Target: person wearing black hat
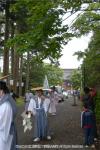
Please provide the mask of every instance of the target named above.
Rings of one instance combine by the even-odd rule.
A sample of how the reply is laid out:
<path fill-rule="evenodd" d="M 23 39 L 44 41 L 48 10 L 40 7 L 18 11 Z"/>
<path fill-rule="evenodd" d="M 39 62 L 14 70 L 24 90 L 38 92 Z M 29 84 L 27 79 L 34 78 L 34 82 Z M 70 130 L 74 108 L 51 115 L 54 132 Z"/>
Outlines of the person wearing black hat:
<path fill-rule="evenodd" d="M 16 142 L 17 138 L 16 138 L 17 136 L 15 127 L 14 120 L 15 119 L 17 110 L 15 102 L 11 96 L 10 95 L 9 90 L 5 82 L 4 81 L 0 81 L 0 149 L 3 150 L 16 150 Z"/>

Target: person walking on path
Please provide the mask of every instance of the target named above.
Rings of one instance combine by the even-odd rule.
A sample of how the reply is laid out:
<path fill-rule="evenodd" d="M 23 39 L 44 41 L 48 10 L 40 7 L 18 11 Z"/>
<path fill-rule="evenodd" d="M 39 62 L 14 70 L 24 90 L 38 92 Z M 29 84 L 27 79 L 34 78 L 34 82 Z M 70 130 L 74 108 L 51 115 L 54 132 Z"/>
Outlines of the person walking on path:
<path fill-rule="evenodd" d="M 15 102 L 11 95 L 10 95 L 8 87 L 7 87 L 5 82 L 4 81 L 0 81 L 0 149 L 3 150 L 16 150 L 17 138 L 16 130 L 15 126 L 15 122 L 14 122 L 16 115 L 17 110 Z"/>
<path fill-rule="evenodd" d="M 55 90 L 54 86 L 52 89 L 51 87 L 51 91 L 49 93 L 50 104 L 49 113 L 53 115 L 56 115 L 56 107 L 58 103 L 59 99 L 59 97 L 56 91 Z"/>
<path fill-rule="evenodd" d="M 35 120 L 34 121 L 34 142 L 38 142 L 39 141 L 46 138 L 46 139 L 50 140 L 51 138 L 48 127 L 48 112 L 50 101 L 50 100 L 44 97 L 42 89 L 38 89 L 36 92 L 36 96 L 30 100 L 30 102 L 28 108 L 28 112 L 32 112 L 30 113 L 33 114 Z"/>
<path fill-rule="evenodd" d="M 96 142 L 98 138 L 97 129 L 96 122 L 96 118 L 95 109 L 96 103 L 94 99 L 94 95 L 95 97 L 94 93 L 94 92 L 93 92 L 87 87 L 84 88 L 84 93 L 85 93 L 82 99 L 83 105 L 86 104 L 87 104 L 88 108 L 93 112 L 94 116 L 94 139 Z M 97 93 L 95 93 L 95 94 L 96 94 Z"/>
<path fill-rule="evenodd" d="M 85 102 L 84 107 L 84 109 L 82 113 L 81 114 L 81 126 L 84 130 L 84 134 L 85 140 L 84 144 L 86 147 L 91 146 L 93 148 L 95 148 L 94 141 L 94 116 L 93 112 L 89 109 L 88 110 L 88 106 Z"/>
<path fill-rule="evenodd" d="M 31 98 L 33 98 L 33 94 L 28 90 L 27 91 L 25 94 L 25 112 L 27 112 L 28 108 Z"/>
<path fill-rule="evenodd" d="M 18 98 L 20 97 L 12 90 L 11 89 L 10 94 L 15 101 L 16 101 L 17 97 Z"/>

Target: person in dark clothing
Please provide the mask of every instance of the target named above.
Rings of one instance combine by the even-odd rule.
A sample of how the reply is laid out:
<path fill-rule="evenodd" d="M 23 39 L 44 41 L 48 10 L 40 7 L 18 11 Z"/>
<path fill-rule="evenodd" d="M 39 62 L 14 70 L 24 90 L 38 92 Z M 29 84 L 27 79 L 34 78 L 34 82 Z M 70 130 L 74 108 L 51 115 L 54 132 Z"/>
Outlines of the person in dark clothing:
<path fill-rule="evenodd" d="M 88 108 L 94 112 L 94 103 L 93 99 L 90 94 L 90 89 L 87 87 L 84 88 L 84 93 L 85 93 L 82 99 L 83 105 L 86 104 L 87 104 Z"/>
<path fill-rule="evenodd" d="M 85 143 L 84 141 L 84 143 L 86 147 L 91 146 L 93 148 L 95 148 L 94 141 L 94 116 L 93 112 L 89 109 L 88 110 L 88 106 L 86 102 L 83 107 L 84 107 L 84 109 L 82 113 L 81 114 L 81 126 L 84 130 Z"/>
<path fill-rule="evenodd" d="M 11 89 L 10 94 L 15 101 L 17 100 L 15 99 L 20 97 L 19 96 L 13 92 L 13 89 L 12 91 Z"/>
<path fill-rule="evenodd" d="M 87 87 L 84 88 L 84 93 L 85 93 L 82 99 L 83 103 L 84 104 L 82 105 L 87 104 L 88 109 L 89 109 L 93 112 L 94 116 L 94 140 L 97 141 L 98 137 L 96 124 L 96 120 L 95 109 L 96 102 L 95 101 L 94 96 L 96 96 L 96 91 L 94 95 L 94 92 L 90 91 L 92 90 Z"/>

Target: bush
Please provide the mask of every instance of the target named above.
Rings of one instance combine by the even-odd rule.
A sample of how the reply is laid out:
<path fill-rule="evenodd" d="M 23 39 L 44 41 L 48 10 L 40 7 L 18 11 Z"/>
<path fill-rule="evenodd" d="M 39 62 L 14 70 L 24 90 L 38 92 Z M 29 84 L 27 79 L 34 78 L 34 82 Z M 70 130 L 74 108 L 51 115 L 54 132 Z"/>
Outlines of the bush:
<path fill-rule="evenodd" d="M 97 122 L 99 122 L 100 124 L 100 93 L 97 93 L 96 100 L 96 114 Z"/>

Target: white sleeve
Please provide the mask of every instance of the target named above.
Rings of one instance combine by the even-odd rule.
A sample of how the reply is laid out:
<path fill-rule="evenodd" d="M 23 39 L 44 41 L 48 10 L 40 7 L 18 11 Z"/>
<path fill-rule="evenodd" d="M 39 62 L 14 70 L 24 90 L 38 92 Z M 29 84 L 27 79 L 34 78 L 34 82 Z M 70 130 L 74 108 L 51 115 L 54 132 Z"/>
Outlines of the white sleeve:
<path fill-rule="evenodd" d="M 33 115 L 36 113 L 35 108 L 36 108 L 36 104 L 34 99 L 31 99 L 28 107 L 28 111 L 30 111 L 34 114 Z"/>
<path fill-rule="evenodd" d="M 47 114 L 50 104 L 50 99 L 46 98 L 44 102 L 44 109 Z"/>
<path fill-rule="evenodd" d="M 11 105 L 7 102 L 6 102 L 0 106 L 0 130 L 1 136 L 3 140 L 3 141 L 7 142 L 8 138 L 9 138 L 9 134 L 12 120 L 12 110 Z"/>
<path fill-rule="evenodd" d="M 56 93 L 58 92 L 54 93 L 54 98 L 56 102 L 58 102 L 60 97 L 58 93 Z"/>
<path fill-rule="evenodd" d="M 33 98 L 33 94 L 31 92 L 30 94 L 30 98 L 32 99 Z"/>
<path fill-rule="evenodd" d="M 83 120 L 82 121 L 83 113 L 85 112 L 81 112 L 81 129 L 83 126 L 83 122 L 82 124 Z"/>

